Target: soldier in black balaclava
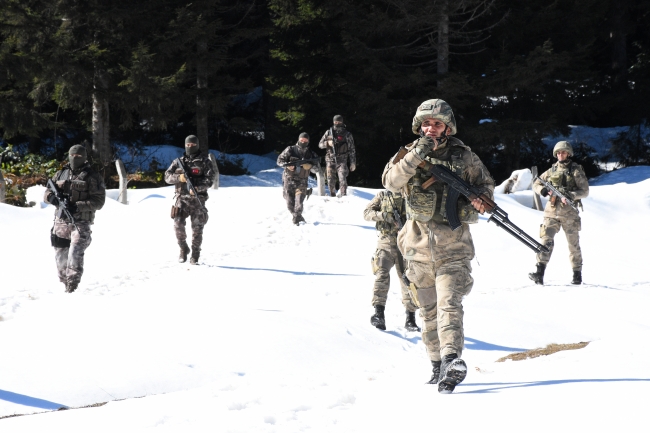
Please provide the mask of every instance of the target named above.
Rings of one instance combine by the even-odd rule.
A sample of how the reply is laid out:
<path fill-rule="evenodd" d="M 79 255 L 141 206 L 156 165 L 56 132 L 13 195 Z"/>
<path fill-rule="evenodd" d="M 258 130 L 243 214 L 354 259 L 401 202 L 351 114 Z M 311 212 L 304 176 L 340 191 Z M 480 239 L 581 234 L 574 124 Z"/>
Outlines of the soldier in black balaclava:
<path fill-rule="evenodd" d="M 180 250 L 179 262 L 184 263 L 187 259 L 190 249 L 187 243 L 186 220 L 190 216 L 192 229 L 191 254 L 190 264 L 194 265 L 198 264 L 203 236 L 203 229 L 208 220 L 208 211 L 204 204 L 209 199 L 207 191 L 213 183 L 216 174 L 209 156 L 201 156 L 197 138 L 194 134 L 185 138 L 185 151 L 184 155 L 173 161 L 165 173 L 165 179 L 166 183 L 175 185 L 175 202 L 172 208 L 171 217 L 173 218 L 175 231 Z M 188 181 L 193 185 L 194 191 L 188 187 Z"/>
<path fill-rule="evenodd" d="M 319 143 L 319 148 L 327 150 L 326 157 L 326 174 L 330 192 L 330 196 L 336 196 L 336 182 L 338 177 L 340 189 L 340 196 L 347 196 L 347 177 L 350 171 L 355 171 L 356 167 L 356 153 L 354 141 L 352 134 L 347 130 L 341 115 L 336 115 L 333 119 L 333 127 L 326 131 Z"/>
<path fill-rule="evenodd" d="M 87 160 L 87 151 L 83 145 L 73 145 L 69 151 L 68 163 L 51 178 L 60 193 L 59 197 L 49 189 L 45 190 L 44 201 L 57 206 L 55 221 L 51 236 L 54 249 L 59 279 L 66 287 L 66 292 L 71 293 L 78 288 L 84 269 L 84 254 L 91 242 L 91 226 L 94 222 L 95 212 L 103 207 L 105 200 L 105 187 L 103 179 L 97 172 L 93 170 Z M 67 209 L 65 213 L 62 208 Z"/>

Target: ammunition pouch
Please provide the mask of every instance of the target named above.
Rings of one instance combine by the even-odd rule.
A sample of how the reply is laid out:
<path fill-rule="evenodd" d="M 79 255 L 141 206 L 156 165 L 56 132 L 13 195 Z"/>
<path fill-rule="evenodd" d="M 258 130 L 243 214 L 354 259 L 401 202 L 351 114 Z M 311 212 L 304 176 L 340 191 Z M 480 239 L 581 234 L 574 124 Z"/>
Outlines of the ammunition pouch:
<path fill-rule="evenodd" d="M 69 248 L 69 247 L 71 243 L 71 239 L 62 238 L 57 236 L 54 232 L 54 226 L 51 230 L 51 243 L 52 247 L 59 248 Z"/>
<path fill-rule="evenodd" d="M 175 218 L 181 214 L 181 208 L 174 205 L 173 205 L 171 209 L 171 217 L 172 219 Z"/>

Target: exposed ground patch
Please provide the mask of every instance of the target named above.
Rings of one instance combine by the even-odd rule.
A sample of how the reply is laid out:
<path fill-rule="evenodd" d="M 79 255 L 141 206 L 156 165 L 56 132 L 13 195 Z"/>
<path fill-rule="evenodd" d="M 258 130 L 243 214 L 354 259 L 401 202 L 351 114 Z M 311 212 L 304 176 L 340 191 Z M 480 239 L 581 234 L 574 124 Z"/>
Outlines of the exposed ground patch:
<path fill-rule="evenodd" d="M 561 344 L 550 344 L 543 348 L 538 348 L 522 352 L 514 353 L 498 359 L 496 362 L 503 362 L 509 359 L 515 361 L 523 360 L 543 356 L 550 355 L 559 351 L 574 350 L 580 349 L 586 347 L 590 342 L 579 342 L 581 343 Z"/>

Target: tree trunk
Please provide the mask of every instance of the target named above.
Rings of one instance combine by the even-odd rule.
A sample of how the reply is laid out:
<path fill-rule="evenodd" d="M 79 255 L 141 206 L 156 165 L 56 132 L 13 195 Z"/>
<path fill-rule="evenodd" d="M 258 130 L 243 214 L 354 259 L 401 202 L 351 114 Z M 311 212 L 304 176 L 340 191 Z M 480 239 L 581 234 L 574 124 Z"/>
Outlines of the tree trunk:
<path fill-rule="evenodd" d="M 209 152 L 208 133 L 208 114 L 207 103 L 208 73 L 206 65 L 206 59 L 208 50 L 206 37 L 202 36 L 197 43 L 197 100 L 196 113 L 197 135 L 199 142 L 199 147 L 202 154 L 206 156 Z"/>
<path fill-rule="evenodd" d="M 441 9 L 441 14 L 438 27 L 437 67 L 437 75 L 438 73 L 437 87 L 441 88 L 443 84 L 443 78 L 449 70 L 449 16 L 448 11 L 449 7 L 448 0 L 443 0 L 440 5 Z"/>
<path fill-rule="evenodd" d="M 106 87 L 101 71 L 96 75 L 95 90 L 93 97 L 92 126 L 92 140 L 93 138 L 92 149 L 93 153 L 99 160 L 102 166 L 106 166 L 112 159 L 112 154 L 109 137 L 110 126 L 109 119 L 109 107 L 108 100 L 102 95 Z"/>

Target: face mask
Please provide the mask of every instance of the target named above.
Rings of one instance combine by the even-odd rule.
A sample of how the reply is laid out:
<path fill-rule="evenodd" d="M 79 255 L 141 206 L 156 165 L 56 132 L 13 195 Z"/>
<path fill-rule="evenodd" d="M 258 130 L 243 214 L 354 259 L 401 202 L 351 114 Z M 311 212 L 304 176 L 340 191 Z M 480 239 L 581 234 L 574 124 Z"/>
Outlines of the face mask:
<path fill-rule="evenodd" d="M 309 143 L 310 142 L 304 142 L 298 141 L 298 146 L 302 147 L 300 148 L 304 148 L 308 147 Z"/>
<path fill-rule="evenodd" d="M 85 163 L 85 158 L 77 156 L 78 157 L 69 156 L 69 160 L 70 166 L 73 170 L 75 170 L 82 167 Z"/>
<path fill-rule="evenodd" d="M 198 145 L 196 146 L 186 146 L 185 148 L 187 156 L 188 155 L 193 155 L 198 153 L 199 151 L 199 147 Z"/>

